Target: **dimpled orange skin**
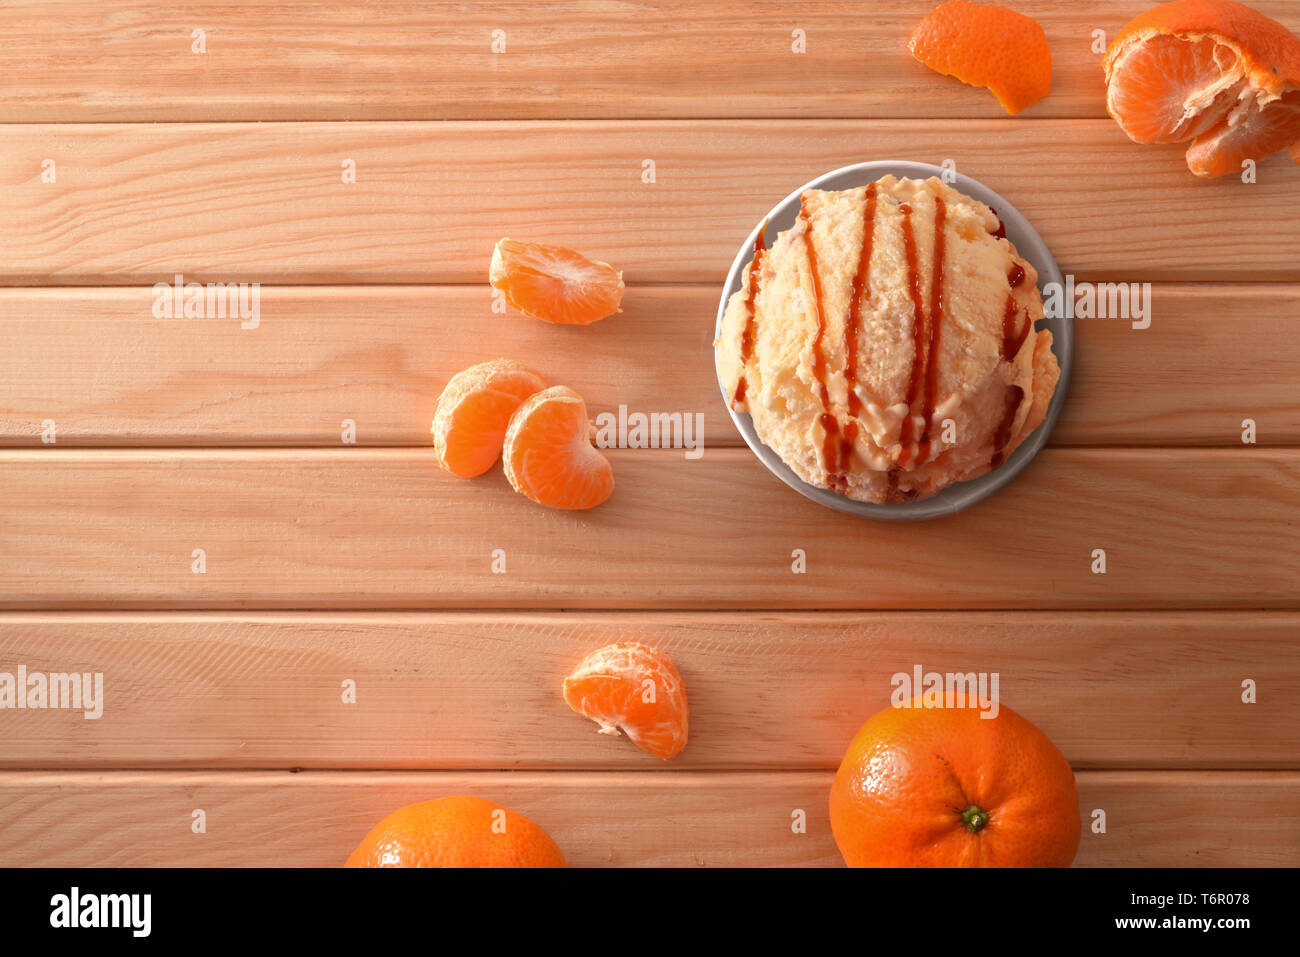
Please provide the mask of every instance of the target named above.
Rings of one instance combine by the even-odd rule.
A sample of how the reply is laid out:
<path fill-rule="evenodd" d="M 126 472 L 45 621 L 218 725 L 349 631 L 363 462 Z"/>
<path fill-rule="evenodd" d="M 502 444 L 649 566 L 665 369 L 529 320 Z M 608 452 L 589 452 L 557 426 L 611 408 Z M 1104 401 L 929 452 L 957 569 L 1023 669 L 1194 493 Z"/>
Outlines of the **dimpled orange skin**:
<path fill-rule="evenodd" d="M 546 868 L 566 866 L 563 854 L 545 830 L 524 816 L 478 797 L 455 796 L 413 804 L 399 809 L 386 817 L 364 838 L 344 864 L 349 868 L 405 867 L 410 868 Z"/>
<path fill-rule="evenodd" d="M 929 13 L 915 28 L 908 49 L 917 60 L 939 73 L 957 78 L 966 84 L 990 89 L 1008 114 L 1017 114 L 1050 93 L 1052 63 L 1050 47 L 1042 27 L 1032 18 L 1005 7 L 957 0 L 948 0 Z"/>
<path fill-rule="evenodd" d="M 853 739 L 834 780 L 830 796 L 830 820 L 836 843 L 849 867 L 1066 867 L 1073 861 L 1082 832 L 1074 776 L 1062 753 L 1035 726 L 1002 704 L 996 718 L 982 719 L 974 697 L 965 697 L 966 708 L 922 708 L 919 697 L 910 709 L 889 707 L 868 720 Z M 979 830 L 973 831 L 962 818 L 966 812 Z M 985 823 L 971 807 L 987 814 Z"/>

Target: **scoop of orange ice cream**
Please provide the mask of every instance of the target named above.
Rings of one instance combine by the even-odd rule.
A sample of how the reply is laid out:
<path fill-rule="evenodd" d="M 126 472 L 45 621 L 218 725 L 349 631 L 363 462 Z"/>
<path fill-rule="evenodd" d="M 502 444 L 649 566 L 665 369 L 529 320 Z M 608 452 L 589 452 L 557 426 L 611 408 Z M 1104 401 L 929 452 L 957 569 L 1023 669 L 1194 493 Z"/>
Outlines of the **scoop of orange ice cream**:
<path fill-rule="evenodd" d="M 741 289 L 729 300 L 714 351 L 720 379 L 735 407 L 750 414 L 757 435 L 805 481 L 866 502 L 902 502 L 931 496 L 952 483 L 977 477 L 1000 465 L 1043 420 L 1060 374 L 1049 333 L 1032 327 L 1044 314 L 1035 270 L 1004 237 L 994 211 L 934 178 L 923 181 L 887 176 L 868 186 L 844 191 L 805 191 L 798 221 L 744 269 Z"/>

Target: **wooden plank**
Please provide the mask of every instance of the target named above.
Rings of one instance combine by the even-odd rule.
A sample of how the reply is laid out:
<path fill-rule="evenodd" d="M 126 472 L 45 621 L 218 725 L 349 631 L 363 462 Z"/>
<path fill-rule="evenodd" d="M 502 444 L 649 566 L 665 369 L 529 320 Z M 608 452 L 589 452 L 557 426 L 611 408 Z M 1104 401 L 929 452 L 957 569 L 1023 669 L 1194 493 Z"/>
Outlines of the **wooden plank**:
<path fill-rule="evenodd" d="M 834 769 L 861 721 L 890 704 L 893 675 L 924 671 L 998 674 L 998 698 L 1042 727 L 1076 768 L 1298 768 L 1300 673 L 1300 617 L 1287 613 L 1010 613 L 752 614 L 748 613 L 534 614 L 471 612 L 283 615 L 17 613 L 0 615 L 0 671 L 100 673 L 106 690 L 99 718 L 87 721 L 81 711 L 8 711 L 0 768 L 509 768 Z M 594 733 L 595 726 L 570 712 L 559 696 L 563 677 L 585 653 L 613 640 L 641 640 L 668 651 L 685 677 L 691 708 L 691 744 L 669 766 L 627 743 Z M 1258 704 L 1241 704 L 1242 679 L 1258 683 Z M 343 682 L 356 682 L 357 704 L 342 704 Z"/>
<path fill-rule="evenodd" d="M 827 804 L 831 772 L 663 772 L 305 772 L 297 774 L 278 772 L 0 772 L 0 866 L 261 866 L 337 866 L 383 815 L 410 802 L 461 793 L 476 793 L 525 814 L 547 829 L 573 866 L 838 866 L 841 862 L 829 830 Z M 1298 866 L 1300 857 L 1300 774 L 1289 772 L 1119 772 L 1079 771 L 1080 811 L 1089 826 L 1094 808 L 1106 810 L 1107 834 L 1095 834 L 1085 826 L 1076 866 Z M 806 812 L 807 833 L 792 833 L 794 811 Z M 191 831 L 194 810 L 205 811 L 206 834 Z"/>
<path fill-rule="evenodd" d="M 1300 349 L 1293 348 L 1300 292 L 1295 285 L 1159 285 L 1152 288 L 1152 325 L 1139 331 L 1126 322 L 1109 320 L 1075 321 L 1076 349 L 1070 396 L 1052 439 L 1058 444 L 1113 444 L 1220 445 L 1241 447 L 1243 420 L 1254 420 L 1260 445 L 1300 443 L 1300 392 L 1292 385 L 1300 379 Z"/>
<path fill-rule="evenodd" d="M 621 317 L 582 329 L 550 326 L 512 313 L 492 314 L 490 295 L 481 287 L 365 287 L 268 287 L 262 291 L 262 320 L 252 331 L 229 319 L 154 319 L 151 291 L 143 287 L 0 289 L 0 334 L 8 345 L 0 354 L 0 446 L 39 446 L 46 419 L 53 419 L 59 446 L 339 446 L 345 418 L 354 421 L 358 446 L 426 446 L 435 399 L 452 374 L 477 361 L 501 355 L 525 359 L 585 396 L 592 415 L 629 411 L 702 413 L 709 447 L 742 443 L 719 398 L 710 344 L 719 291 L 713 286 L 633 286 Z M 1300 346 L 1287 330 L 1296 306 L 1293 286 L 1264 284 L 1168 285 L 1153 287 L 1151 328 L 1137 331 L 1124 321 L 1076 321 L 1077 350 L 1070 400 L 1051 440 L 1055 445 L 1241 445 L 1241 420 L 1254 418 L 1260 445 L 1300 444 Z"/>
<path fill-rule="evenodd" d="M 1015 204 L 1044 236 L 1064 270 L 1087 280 L 1283 281 L 1300 279 L 1300 197 L 1294 164 L 1282 154 L 1260 162 L 1258 183 L 1246 185 L 1231 177 L 1205 183 L 1188 174 L 1176 150 L 1136 147 L 1110 120 L 992 121 L 730 121 L 0 125 L 0 222 L 0 285 L 149 285 L 182 274 L 188 281 L 284 283 L 483 283 L 493 245 L 502 236 L 559 242 L 618 265 L 628 282 L 719 282 L 748 232 L 781 197 L 819 173 L 866 159 L 905 158 L 939 163 L 948 158 Z M 54 159 L 61 171 L 55 184 L 40 181 L 42 159 Z M 357 163 L 357 183 L 343 184 L 341 163 Z M 645 158 L 656 161 L 656 182 L 641 181 Z"/>
<path fill-rule="evenodd" d="M 88 0 L 6 3 L 0 25 L 8 41 L 0 51 L 0 117 L 9 120 L 303 120 L 593 117 L 838 116 L 955 117 L 1004 115 L 990 94 L 941 78 L 913 61 L 905 47 L 914 24 L 935 4 L 929 0 L 872 0 L 868 17 L 859 3 L 818 1 L 786 7 L 699 0 L 680 2 L 387 3 L 358 8 L 340 3 L 233 4 L 208 0 L 170 9 L 146 0 L 118 0 L 110 6 Z M 1094 29 L 1113 37 L 1144 5 L 1127 0 L 1095 0 L 1085 6 L 1050 0 L 1018 0 L 1015 8 L 1040 20 L 1053 50 L 1052 95 L 1029 110 L 1029 116 L 1105 116 L 1100 55 L 1092 50 Z M 1300 32 L 1300 11 L 1288 0 L 1253 0 L 1252 5 Z M 206 53 L 191 53 L 195 28 L 206 30 Z M 805 31 L 806 55 L 793 53 L 794 29 Z M 493 30 L 505 30 L 505 53 L 493 54 Z"/>
<path fill-rule="evenodd" d="M 186 608 L 607 607 L 658 608 L 1296 608 L 1300 546 L 1292 524 L 1300 498 L 1300 450 L 1046 450 L 1018 481 L 990 500 L 955 516 L 919 523 L 877 522 L 844 516 L 803 499 L 768 473 L 746 449 L 712 450 L 696 461 L 658 451 L 618 451 L 612 457 L 618 487 L 604 507 L 578 514 L 542 509 L 510 490 L 499 470 L 480 480 L 461 480 L 439 471 L 426 450 L 242 451 L 84 451 L 54 449 L 0 453 L 6 488 L 0 514 L 0 608 Z M 206 574 L 192 571 L 195 549 L 206 552 Z M 1106 574 L 1094 573 L 1097 548 L 1106 551 Z M 505 574 L 490 571 L 497 550 L 505 557 Z"/>
<path fill-rule="evenodd" d="M 256 329 L 242 329 L 238 319 L 154 319 L 148 287 L 0 289 L 0 332 L 9 346 L 0 352 L 0 445 L 40 445 L 43 421 L 54 419 L 58 445 L 341 445 L 343 420 L 354 421 L 356 445 L 431 447 L 429 429 L 438 395 L 453 374 L 476 362 L 505 355 L 530 362 L 551 381 L 571 386 L 587 398 L 591 416 L 619 411 L 704 413 L 705 443 L 741 441 L 724 409 L 713 369 L 713 318 L 719 291 L 700 287 L 636 287 L 630 292 L 622 316 L 584 328 L 551 325 L 515 313 L 493 314 L 489 287 L 269 287 L 262 291 L 262 319 Z"/>

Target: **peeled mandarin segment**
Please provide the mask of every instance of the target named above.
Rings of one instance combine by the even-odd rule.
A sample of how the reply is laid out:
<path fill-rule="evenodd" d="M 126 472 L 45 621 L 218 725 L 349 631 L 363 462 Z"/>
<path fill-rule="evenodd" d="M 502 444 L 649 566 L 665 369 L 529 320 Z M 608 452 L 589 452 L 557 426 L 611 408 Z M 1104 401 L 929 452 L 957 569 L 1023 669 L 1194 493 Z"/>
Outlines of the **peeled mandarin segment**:
<path fill-rule="evenodd" d="M 505 475 L 515 489 L 537 503 L 561 509 L 588 509 L 603 503 L 613 491 L 614 483 L 611 464 L 591 443 L 589 422 L 585 405 L 581 397 L 567 387 L 555 386 L 537 393 L 523 402 L 511 419 L 506 432 L 503 459 Z"/>
<path fill-rule="evenodd" d="M 474 477 L 489 470 L 501 454 L 507 427 L 512 415 L 527 397 L 546 388 L 548 384 L 540 375 L 521 363 L 505 359 L 497 359 L 475 365 L 459 373 L 450 380 L 439 398 L 431 430 L 434 437 L 435 451 L 440 467 L 461 477 Z"/>
<path fill-rule="evenodd" d="M 952 76 L 969 85 L 988 88 L 1008 114 L 1016 114 L 1046 96 L 1050 90 L 1052 65 L 1050 48 L 1042 27 L 1032 18 L 1002 6 L 972 3 L 965 0 L 947 0 L 924 18 L 913 31 L 909 45 L 912 54 L 917 60 L 943 75 Z"/>
<path fill-rule="evenodd" d="M 631 741 L 652 755 L 665 759 L 673 757 L 685 747 L 689 729 L 689 713 L 683 684 L 676 668 L 666 655 L 641 643 L 623 642 L 602 647 L 587 656 L 564 681 L 564 699 L 572 710 L 597 722 L 603 733 L 624 732 Z"/>
<path fill-rule="evenodd" d="M 489 278 L 491 285 L 503 293 L 509 305 L 528 316 L 562 324 L 588 324 L 619 312 L 625 286 L 620 273 L 604 262 L 591 260 L 570 249 L 503 238 L 496 245 L 490 267 Z"/>
<path fill-rule="evenodd" d="M 1241 172 L 1245 160 L 1258 160 L 1286 148 L 1300 131 L 1300 88 L 1235 126 L 1225 119 L 1212 129 L 1197 137 L 1187 150 L 1186 157 L 1189 169 L 1199 176 L 1212 177 Z"/>
<path fill-rule="evenodd" d="M 1107 106 L 1111 115 L 1130 138 L 1139 143 L 1191 142 L 1186 158 L 1189 168 L 1198 175 L 1212 177 L 1240 171 L 1244 160 L 1259 160 L 1300 141 L 1300 40 L 1280 23 L 1231 0 L 1177 0 L 1145 11 L 1126 26 L 1111 45 L 1103 61 L 1107 83 Z"/>

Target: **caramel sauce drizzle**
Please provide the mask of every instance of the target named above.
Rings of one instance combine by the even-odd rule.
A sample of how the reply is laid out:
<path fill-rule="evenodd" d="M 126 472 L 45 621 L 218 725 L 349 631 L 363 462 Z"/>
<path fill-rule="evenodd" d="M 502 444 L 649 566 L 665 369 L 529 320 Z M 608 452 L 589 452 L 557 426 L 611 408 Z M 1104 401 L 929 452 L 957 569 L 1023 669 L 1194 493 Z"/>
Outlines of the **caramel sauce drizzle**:
<path fill-rule="evenodd" d="M 822 302 L 822 292 L 818 260 L 812 236 L 812 223 L 806 206 L 801 198 L 799 217 L 804 226 L 803 237 L 811 277 L 817 324 L 817 330 L 813 345 L 813 372 L 819 388 L 822 411 L 819 419 L 824 431 L 824 437 L 822 453 L 824 466 L 831 478 L 832 488 L 841 480 L 838 455 L 839 445 L 839 428 L 838 421 L 832 412 L 826 376 L 826 359 L 823 346 L 826 329 L 826 324 Z"/>
<path fill-rule="evenodd" d="M 1013 292 L 1025 280 L 1025 270 L 1016 262 L 1008 273 L 1009 292 L 1004 310 L 1002 355 L 1008 362 L 1013 361 L 1026 340 L 1032 324 L 1026 315 L 1023 327 L 1020 321 L 1020 309 Z M 1005 460 L 1005 447 L 1009 443 L 1016 413 L 1024 397 L 1024 391 L 1019 385 L 1011 385 L 1006 391 L 1004 399 L 1004 413 L 993 438 L 994 450 L 990 462 L 990 469 L 998 468 Z"/>
<path fill-rule="evenodd" d="M 1007 235 L 1005 223 L 1002 221 L 995 208 L 989 207 L 996 219 L 998 224 L 997 230 L 992 234 L 997 238 L 1005 239 Z"/>
<path fill-rule="evenodd" d="M 733 398 L 733 407 L 739 407 L 744 401 L 747 387 L 746 370 L 754 349 L 755 309 L 762 255 L 766 251 L 765 242 L 765 232 L 768 220 L 764 220 L 755 239 L 753 256 L 746 284 L 746 321 L 743 329 L 741 343 L 741 355 L 742 371 Z"/>
<path fill-rule="evenodd" d="M 869 274 L 873 252 L 878 186 L 873 182 L 866 188 L 863 221 L 863 236 L 860 248 L 858 268 L 854 277 L 850 301 L 850 310 L 845 331 L 845 372 L 850 420 L 845 427 L 840 452 L 839 464 L 841 476 L 846 475 L 850 469 L 853 450 L 858 431 L 858 417 L 862 408 L 861 400 L 857 394 L 858 346 L 862 317 L 863 304 L 871 296 Z"/>
<path fill-rule="evenodd" d="M 1015 358 L 1028 335 L 1030 323 L 1026 322 L 1020 329 L 1020 309 L 1014 295 L 1008 295 L 1003 318 L 1003 343 L 1002 354 L 1009 362 Z M 1025 279 L 1024 269 L 1018 263 L 1013 265 L 1008 276 L 1008 282 L 1011 289 L 1015 290 Z"/>
<path fill-rule="evenodd" d="M 946 221 L 946 206 L 942 198 L 935 196 L 935 234 L 932 264 L 930 310 L 926 309 L 923 300 L 911 206 L 905 203 L 901 205 L 904 244 L 914 313 L 913 332 L 914 353 L 907 394 L 908 413 L 902 424 L 901 435 L 902 449 L 899 456 L 899 466 L 922 462 L 929 458 L 931 447 L 929 435 L 934 411 L 940 336 L 944 312 L 943 275 L 945 248 L 944 226 Z M 918 437 L 914 419 L 918 398 L 921 402 L 922 427 Z"/>

